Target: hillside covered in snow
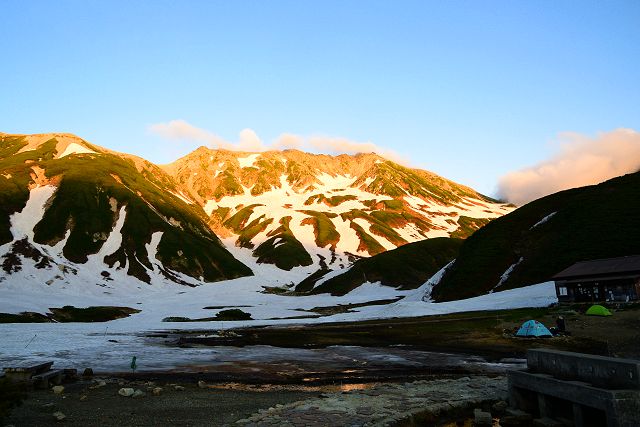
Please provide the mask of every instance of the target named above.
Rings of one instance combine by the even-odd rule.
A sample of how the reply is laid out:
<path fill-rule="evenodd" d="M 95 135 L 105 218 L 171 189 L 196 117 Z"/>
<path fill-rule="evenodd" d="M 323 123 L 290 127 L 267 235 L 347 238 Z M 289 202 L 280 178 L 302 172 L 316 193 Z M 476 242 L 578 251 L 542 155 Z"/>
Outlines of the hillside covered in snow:
<path fill-rule="evenodd" d="M 445 236 L 465 237 L 487 222 L 514 209 L 429 172 L 409 169 L 374 154 L 332 156 L 309 154 L 293 150 L 279 152 L 245 153 L 201 148 L 169 165 L 158 166 L 138 157 L 111 151 L 69 134 L 18 135 L 0 134 L 0 265 L 0 280 L 7 282 L 33 281 L 50 285 L 75 281 L 108 289 L 117 283 L 150 284 L 165 282 L 193 286 L 255 274 L 267 264 L 286 271 L 305 266 L 311 271 L 345 269 L 355 260 L 426 239 Z"/>

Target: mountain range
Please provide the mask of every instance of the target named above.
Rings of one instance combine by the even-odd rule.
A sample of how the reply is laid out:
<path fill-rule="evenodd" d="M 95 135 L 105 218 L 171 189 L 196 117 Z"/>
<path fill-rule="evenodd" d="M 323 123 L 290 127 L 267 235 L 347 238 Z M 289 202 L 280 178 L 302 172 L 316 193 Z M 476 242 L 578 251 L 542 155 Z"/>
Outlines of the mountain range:
<path fill-rule="evenodd" d="M 68 281 L 68 275 L 86 274 L 99 285 L 108 287 L 115 277 L 130 277 L 147 284 L 159 280 L 192 286 L 255 274 L 241 259 L 249 252 L 256 265 L 272 264 L 283 270 L 305 267 L 322 271 L 348 268 L 354 261 L 423 240 L 438 237 L 465 238 L 490 221 L 512 211 L 515 206 L 504 204 L 429 172 L 406 167 L 374 154 L 328 156 L 291 150 L 250 153 L 200 148 L 169 165 L 156 165 L 141 158 L 100 147 L 71 134 L 0 135 L 0 280 L 40 280 L 51 283 Z"/>
<path fill-rule="evenodd" d="M 145 285 L 181 295 L 185 286 L 201 289 L 202 284 L 225 281 L 224 294 L 239 285 L 247 297 L 256 292 L 290 296 L 348 295 L 369 302 L 420 287 L 420 300 L 449 301 L 546 282 L 557 272 L 580 260 L 640 254 L 640 171 L 595 185 L 559 192 L 534 201 L 517 209 L 426 171 L 408 168 L 373 154 L 329 156 L 291 150 L 251 153 L 200 148 L 169 165 L 156 165 L 137 156 L 111 151 L 69 134 L 16 135 L 0 134 L 0 288 L 8 295 L 21 295 L 28 289 L 32 296 L 61 291 L 73 297 L 88 291 L 96 302 L 107 296 L 115 302 Z M 315 300 L 299 298 L 300 306 L 309 307 Z M 10 311 L 24 310 L 25 301 L 18 301 Z M 233 281 L 250 275 L 252 280 Z"/>

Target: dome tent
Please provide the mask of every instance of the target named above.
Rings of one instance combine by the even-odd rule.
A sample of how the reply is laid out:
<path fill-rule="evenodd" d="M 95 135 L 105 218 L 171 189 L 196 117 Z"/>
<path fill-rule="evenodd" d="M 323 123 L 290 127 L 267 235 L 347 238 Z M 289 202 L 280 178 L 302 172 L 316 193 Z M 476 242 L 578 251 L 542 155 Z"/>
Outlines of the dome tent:
<path fill-rule="evenodd" d="M 541 323 L 535 320 L 529 320 L 524 322 L 517 332 L 515 336 L 524 337 L 551 337 L 552 335 L 550 331 Z"/>
<path fill-rule="evenodd" d="M 586 311 L 586 315 L 599 316 L 612 316 L 612 314 L 608 309 L 601 305 L 593 305 Z"/>

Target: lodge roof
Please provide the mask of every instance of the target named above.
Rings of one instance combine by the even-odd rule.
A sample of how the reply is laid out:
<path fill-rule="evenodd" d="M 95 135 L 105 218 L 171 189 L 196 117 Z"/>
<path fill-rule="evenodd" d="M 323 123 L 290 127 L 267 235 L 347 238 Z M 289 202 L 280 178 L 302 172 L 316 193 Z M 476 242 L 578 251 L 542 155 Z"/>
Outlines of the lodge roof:
<path fill-rule="evenodd" d="M 581 277 L 598 276 L 619 275 L 625 273 L 632 273 L 636 272 L 640 275 L 640 255 L 612 258 L 591 260 L 578 262 L 553 276 L 553 279 L 567 279 Z"/>

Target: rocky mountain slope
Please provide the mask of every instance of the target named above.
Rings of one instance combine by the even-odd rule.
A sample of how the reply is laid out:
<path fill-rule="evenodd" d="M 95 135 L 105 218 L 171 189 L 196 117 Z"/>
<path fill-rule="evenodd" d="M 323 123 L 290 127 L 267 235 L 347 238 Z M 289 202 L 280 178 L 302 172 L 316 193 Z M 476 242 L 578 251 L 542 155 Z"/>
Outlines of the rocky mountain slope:
<path fill-rule="evenodd" d="M 470 189 L 423 170 L 407 168 L 374 154 L 365 154 L 332 156 L 309 154 L 294 150 L 248 153 L 201 148 L 163 168 L 177 183 L 180 193 L 195 205 L 201 206 L 210 217 L 210 225 L 219 235 L 229 238 L 236 246 L 249 249 L 262 263 L 272 263 L 285 270 L 300 266 L 316 265 L 323 268 L 343 268 L 359 257 L 367 257 L 413 242 L 435 237 L 466 237 L 492 219 L 512 211 L 514 206 L 501 204 Z"/>
<path fill-rule="evenodd" d="M 448 269 L 431 295 L 437 301 L 455 300 L 494 291 L 500 291 L 547 281 L 554 275 L 577 261 L 640 254 L 640 172 L 612 179 L 601 184 L 564 191 L 536 200 L 488 224 L 465 241 L 455 262 Z"/>
<path fill-rule="evenodd" d="M 0 281 L 11 279 L 63 284 L 73 280 L 74 276 L 87 275 L 87 280 L 106 288 L 117 286 L 119 281 L 135 277 L 141 282 L 151 283 L 154 279 L 190 285 L 229 279 L 252 274 L 251 270 L 237 260 L 226 250 L 207 224 L 208 219 L 200 208 L 184 201 L 174 180 L 157 166 L 137 157 L 108 151 L 69 134 L 19 135 L 0 134 Z"/>

